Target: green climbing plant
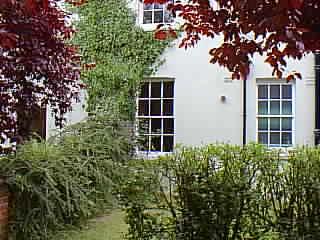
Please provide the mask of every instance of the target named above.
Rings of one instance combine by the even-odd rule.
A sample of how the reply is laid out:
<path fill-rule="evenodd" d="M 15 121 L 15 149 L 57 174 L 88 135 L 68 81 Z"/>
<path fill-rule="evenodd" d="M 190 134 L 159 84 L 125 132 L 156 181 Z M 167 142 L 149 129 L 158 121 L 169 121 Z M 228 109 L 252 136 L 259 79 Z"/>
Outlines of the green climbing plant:
<path fill-rule="evenodd" d="M 162 61 L 159 57 L 165 48 L 169 45 L 169 41 L 159 41 L 153 38 L 153 32 L 147 32 L 142 29 L 136 24 L 135 15 L 128 6 L 128 2 L 124 0 L 90 0 L 88 3 L 76 9 L 79 19 L 77 27 L 79 31 L 74 40 L 77 45 L 79 45 L 83 60 L 87 63 L 95 63 L 95 68 L 84 72 L 82 79 L 87 84 L 88 98 L 87 103 L 89 112 L 111 100 L 117 103 L 120 113 L 129 117 L 133 116 L 134 110 L 134 95 L 141 79 L 151 74 Z"/>

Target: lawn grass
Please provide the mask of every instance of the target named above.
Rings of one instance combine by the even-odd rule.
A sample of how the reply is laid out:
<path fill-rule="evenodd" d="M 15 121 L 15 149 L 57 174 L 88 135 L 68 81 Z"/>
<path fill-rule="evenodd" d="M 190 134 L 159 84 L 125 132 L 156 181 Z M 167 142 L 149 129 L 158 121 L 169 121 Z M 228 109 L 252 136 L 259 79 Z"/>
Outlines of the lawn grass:
<path fill-rule="evenodd" d="M 123 219 L 124 215 L 120 210 L 115 210 L 109 214 L 92 220 L 81 230 L 77 231 L 73 230 L 64 232 L 59 234 L 56 239 L 63 240 L 122 240 L 125 233 L 127 229 L 127 225 L 125 223 Z"/>

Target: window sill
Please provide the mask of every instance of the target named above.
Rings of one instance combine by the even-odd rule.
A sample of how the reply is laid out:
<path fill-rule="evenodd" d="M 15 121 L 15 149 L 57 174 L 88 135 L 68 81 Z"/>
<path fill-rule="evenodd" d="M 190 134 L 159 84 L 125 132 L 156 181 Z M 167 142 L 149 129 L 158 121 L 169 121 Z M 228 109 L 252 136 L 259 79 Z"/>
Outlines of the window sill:
<path fill-rule="evenodd" d="M 156 158 L 164 156 L 173 154 L 173 152 L 151 152 L 141 151 L 137 151 L 136 153 L 138 158 L 149 159 L 156 159 Z"/>

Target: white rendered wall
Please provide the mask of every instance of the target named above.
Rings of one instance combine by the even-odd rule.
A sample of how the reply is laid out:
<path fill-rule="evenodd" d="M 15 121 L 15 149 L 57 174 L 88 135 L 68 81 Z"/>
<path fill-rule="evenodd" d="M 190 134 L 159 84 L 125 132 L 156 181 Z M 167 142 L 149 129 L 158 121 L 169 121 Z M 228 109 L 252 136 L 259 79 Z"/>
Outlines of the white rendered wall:
<path fill-rule="evenodd" d="M 78 102 L 74 102 L 72 106 L 73 106 L 73 110 L 65 115 L 67 122 L 66 120 L 66 125 L 74 124 L 83 120 L 88 116 L 87 112 L 85 110 L 85 100 L 86 96 L 85 91 L 82 91 L 80 97 L 80 101 Z M 46 137 L 48 138 L 53 135 L 57 134 L 59 130 L 55 125 L 55 121 L 51 110 L 49 108 L 47 111 L 47 126 Z"/>
<path fill-rule="evenodd" d="M 155 75 L 155 77 L 175 78 L 175 131 L 176 135 L 175 140 L 175 144 L 198 145 L 208 143 L 223 142 L 235 144 L 242 144 L 243 113 L 242 92 L 244 82 L 237 80 L 230 80 L 230 73 L 218 66 L 209 63 L 210 57 L 208 53 L 209 49 L 215 46 L 218 40 L 206 39 L 202 39 L 195 48 L 186 50 L 177 48 L 177 45 L 167 50 L 163 55 L 165 62 L 159 69 Z M 300 71 L 304 79 L 294 81 L 295 97 L 294 139 L 293 141 L 295 145 L 313 145 L 314 117 L 314 58 L 312 54 L 299 61 L 289 61 L 287 69 Z M 256 142 L 256 115 L 257 111 L 256 107 L 257 101 L 256 79 L 265 78 L 272 79 L 272 69 L 265 63 L 263 58 L 258 56 L 254 59 L 249 77 L 247 83 L 247 142 Z M 226 96 L 226 102 L 221 101 L 221 96 Z"/>
<path fill-rule="evenodd" d="M 164 55 L 165 62 L 159 69 L 155 76 L 160 77 L 169 77 L 175 79 L 175 129 L 176 135 L 175 144 L 198 145 L 206 143 L 223 142 L 237 144 L 242 143 L 242 97 L 241 93 L 242 89 L 242 81 L 231 81 L 229 78 L 230 74 L 223 69 L 216 65 L 209 64 L 209 56 L 208 52 L 212 43 L 212 39 L 203 39 L 195 48 L 186 50 L 180 49 L 176 46 L 167 50 Z M 226 97 L 225 102 L 221 101 L 221 95 Z"/>

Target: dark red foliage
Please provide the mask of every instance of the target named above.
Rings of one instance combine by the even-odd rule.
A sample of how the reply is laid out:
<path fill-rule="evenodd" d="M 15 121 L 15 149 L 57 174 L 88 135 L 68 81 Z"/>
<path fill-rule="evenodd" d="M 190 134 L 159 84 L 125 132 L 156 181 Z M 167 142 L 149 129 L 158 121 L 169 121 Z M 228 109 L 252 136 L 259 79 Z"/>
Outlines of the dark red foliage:
<path fill-rule="evenodd" d="M 11 140 L 19 135 L 26 134 L 19 131 L 17 124 L 17 118 L 23 118 L 27 121 L 31 119 L 30 112 L 36 106 L 43 107 L 49 103 L 55 114 L 57 125 L 63 124 L 63 114 L 71 109 L 72 100 L 78 98 L 79 91 L 83 85 L 80 82 L 80 60 L 75 47 L 65 42 L 73 36 L 74 30 L 66 19 L 70 16 L 60 8 L 56 0 L 0 0 L 0 114 L 1 118 L 0 123 L 0 138 L 2 141 L 6 139 Z"/>
<path fill-rule="evenodd" d="M 223 36 L 224 42 L 219 46 L 210 50 L 211 60 L 212 63 L 217 63 L 225 67 L 232 73 L 232 77 L 236 79 L 246 79 L 249 72 L 249 66 L 253 55 L 257 53 L 266 56 L 265 61 L 273 67 L 273 72 L 278 78 L 282 78 L 284 70 L 286 66 L 286 58 L 300 59 L 306 54 L 320 50 L 320 13 L 319 15 L 320 4 L 320 0 L 218 0 L 214 1 L 208 0 L 189 0 L 191 1 L 177 2 L 169 7 L 176 15 L 184 19 L 183 29 L 186 35 L 179 46 L 187 48 L 196 44 L 202 35 L 214 38 L 218 36 Z M 289 80 L 302 77 L 297 73 L 292 73 L 285 77 Z M 145 3 L 163 3 L 168 1 L 162 0 L 144 0 Z M 212 2 L 216 3 L 215 7 Z"/>

